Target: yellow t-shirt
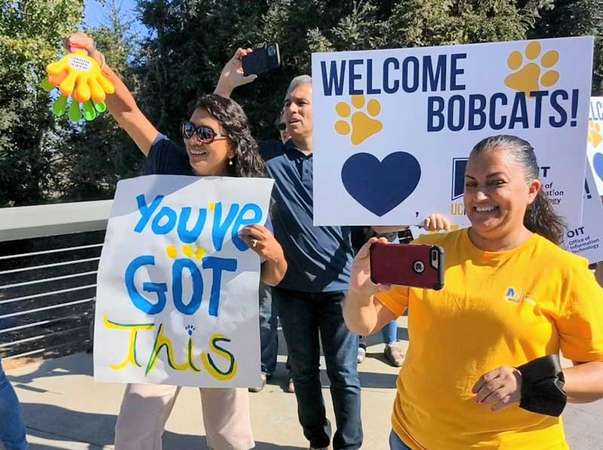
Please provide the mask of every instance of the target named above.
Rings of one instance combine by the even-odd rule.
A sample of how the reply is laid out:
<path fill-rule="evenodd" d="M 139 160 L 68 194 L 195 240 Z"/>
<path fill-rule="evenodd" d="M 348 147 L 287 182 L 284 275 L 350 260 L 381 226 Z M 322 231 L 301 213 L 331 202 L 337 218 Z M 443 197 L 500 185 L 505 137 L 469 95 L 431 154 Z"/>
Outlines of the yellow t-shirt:
<path fill-rule="evenodd" d="M 397 286 L 388 291 L 377 295 L 378 300 L 396 315 L 402 315 L 408 306 L 409 348 L 397 381 L 397 392 L 392 419 L 393 430 L 414 450 L 466 450 L 470 449 L 567 450 L 561 419 L 528 412 L 515 405 L 498 412 L 491 412 L 487 406 L 476 404 L 471 389 L 483 374 L 501 366 L 517 366 L 541 356 L 562 352 L 565 357 L 578 362 L 603 360 L 603 292 L 588 269 L 586 260 L 561 249 L 541 236 L 535 235 L 518 248 L 504 252 L 486 252 L 474 247 L 465 229 L 449 233 L 423 236 L 415 243 L 439 244 L 445 251 L 445 287 L 440 291 Z"/>

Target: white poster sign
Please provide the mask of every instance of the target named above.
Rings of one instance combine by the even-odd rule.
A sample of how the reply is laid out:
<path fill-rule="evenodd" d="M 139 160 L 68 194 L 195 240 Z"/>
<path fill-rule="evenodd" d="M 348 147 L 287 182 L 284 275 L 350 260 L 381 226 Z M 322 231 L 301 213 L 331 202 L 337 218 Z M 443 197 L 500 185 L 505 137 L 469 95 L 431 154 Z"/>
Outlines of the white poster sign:
<path fill-rule="evenodd" d="M 592 97 L 590 104 L 589 119 L 588 142 L 588 157 L 591 163 L 594 174 L 595 182 L 595 188 L 599 195 L 603 197 L 603 97 Z"/>
<path fill-rule="evenodd" d="M 582 184 L 575 181 L 583 179 L 592 68 L 593 38 L 584 37 L 422 48 L 326 53 L 316 53 L 312 55 L 313 100 L 314 121 L 314 222 L 318 225 L 388 225 L 413 224 L 435 211 L 450 214 L 455 222 L 463 223 L 464 212 L 459 198 L 456 174 L 461 173 L 462 160 L 477 142 L 490 135 L 509 134 L 528 140 L 536 150 L 546 191 L 563 217 L 570 223 L 579 223 L 582 216 Z"/>
<path fill-rule="evenodd" d="M 565 249 L 586 258 L 592 263 L 603 261 L 603 205 L 600 198 L 595 189 L 594 169 L 589 162 L 587 165 L 585 182 L 584 187 L 584 197 L 583 218 L 580 225 L 569 225 L 566 234 L 564 244 Z"/>
<path fill-rule="evenodd" d="M 94 361 L 95 380 L 107 382 L 144 383 L 217 387 L 241 387 L 258 385 L 260 380 L 260 352 L 258 316 L 259 257 L 239 238 L 239 231 L 246 225 L 265 223 L 273 180 L 263 179 L 152 175 L 121 181 L 118 185 L 108 225 L 99 268 L 96 307 Z"/>

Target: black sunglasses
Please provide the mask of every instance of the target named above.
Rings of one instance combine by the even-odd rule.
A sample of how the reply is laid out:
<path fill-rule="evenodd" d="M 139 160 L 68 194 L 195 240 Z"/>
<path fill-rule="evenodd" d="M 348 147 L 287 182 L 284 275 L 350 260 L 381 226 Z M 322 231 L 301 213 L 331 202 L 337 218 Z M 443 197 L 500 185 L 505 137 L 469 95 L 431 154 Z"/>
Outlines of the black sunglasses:
<path fill-rule="evenodd" d="M 181 130 L 182 134 L 185 139 L 191 139 L 195 134 L 202 144 L 209 144 L 216 140 L 220 140 L 227 139 L 227 136 L 221 135 L 215 132 L 211 127 L 204 125 L 200 125 L 198 126 L 193 123 L 189 121 L 185 121 L 187 122 L 183 122 Z"/>

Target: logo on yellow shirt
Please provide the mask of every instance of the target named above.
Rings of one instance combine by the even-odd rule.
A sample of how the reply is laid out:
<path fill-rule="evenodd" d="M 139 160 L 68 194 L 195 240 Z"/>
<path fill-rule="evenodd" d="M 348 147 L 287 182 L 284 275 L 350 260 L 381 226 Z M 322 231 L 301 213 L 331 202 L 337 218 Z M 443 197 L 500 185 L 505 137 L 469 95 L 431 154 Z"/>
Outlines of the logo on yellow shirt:
<path fill-rule="evenodd" d="M 536 301 L 532 298 L 532 294 L 524 294 L 519 291 L 513 287 L 509 287 L 506 291 L 505 298 L 507 300 L 518 304 L 523 303 L 531 305 L 536 305 Z"/>
<path fill-rule="evenodd" d="M 515 303 L 519 303 L 521 299 L 519 294 L 518 293 L 515 288 L 511 287 L 507 288 L 507 289 L 505 297 L 507 301 L 511 301 Z"/>

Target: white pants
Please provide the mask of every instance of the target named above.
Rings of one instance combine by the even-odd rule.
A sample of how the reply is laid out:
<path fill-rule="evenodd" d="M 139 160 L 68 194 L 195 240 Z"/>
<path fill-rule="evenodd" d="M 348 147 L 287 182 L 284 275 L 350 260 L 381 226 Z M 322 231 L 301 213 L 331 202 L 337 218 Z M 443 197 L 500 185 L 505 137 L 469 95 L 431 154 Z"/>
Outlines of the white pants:
<path fill-rule="evenodd" d="M 115 430 L 115 450 L 162 450 L 162 437 L 165 425 L 180 389 L 178 386 L 142 384 L 129 384 L 125 392 Z M 255 446 L 251 427 L 248 389 L 218 389 L 200 388 L 200 392 L 202 404 L 203 418 L 208 446 L 215 450 L 248 450 Z"/>

